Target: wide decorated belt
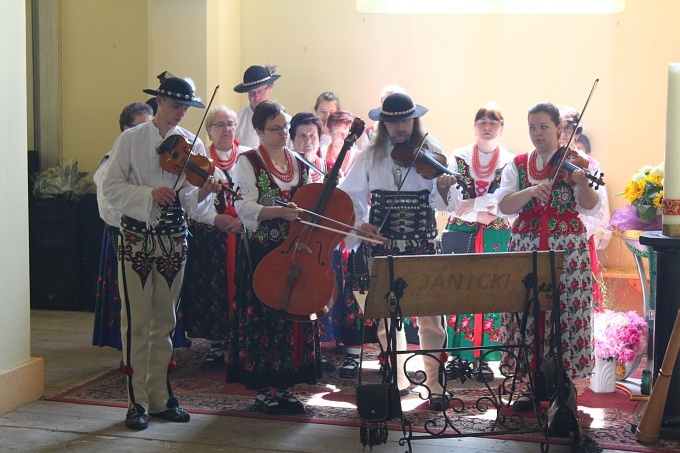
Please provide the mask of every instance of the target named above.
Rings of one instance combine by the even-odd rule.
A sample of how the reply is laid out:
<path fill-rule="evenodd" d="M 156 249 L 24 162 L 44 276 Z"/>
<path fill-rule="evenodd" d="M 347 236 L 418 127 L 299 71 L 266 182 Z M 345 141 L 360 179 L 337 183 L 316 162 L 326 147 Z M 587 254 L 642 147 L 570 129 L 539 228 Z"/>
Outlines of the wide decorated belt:
<path fill-rule="evenodd" d="M 418 239 L 434 239 L 437 235 L 437 228 L 434 209 L 430 204 L 429 199 L 430 193 L 426 190 L 411 192 L 401 192 L 378 190 L 373 190 L 371 194 L 369 221 L 372 225 L 381 226 L 381 235 L 387 238 L 395 240 Z"/>
<path fill-rule="evenodd" d="M 121 216 L 121 228 L 131 231 L 161 235 L 167 235 L 186 231 L 187 227 L 185 213 L 177 198 L 172 206 L 161 209 L 161 215 L 158 224 L 153 228 L 147 228 L 146 223 L 125 215 Z"/>

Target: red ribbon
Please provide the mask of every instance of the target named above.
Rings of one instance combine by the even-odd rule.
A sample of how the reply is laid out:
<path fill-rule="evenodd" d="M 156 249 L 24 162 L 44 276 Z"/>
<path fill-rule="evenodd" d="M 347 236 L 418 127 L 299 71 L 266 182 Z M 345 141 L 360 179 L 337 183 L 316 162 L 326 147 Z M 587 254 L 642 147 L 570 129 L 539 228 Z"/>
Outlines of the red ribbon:
<path fill-rule="evenodd" d="M 228 301 L 229 311 L 228 313 L 230 321 L 233 310 L 233 306 L 232 302 L 234 301 L 235 293 L 235 273 L 236 251 L 236 235 L 232 234 L 227 234 L 226 241 L 227 252 L 226 257 L 226 271 L 227 285 Z M 238 217 L 235 209 L 233 206 L 229 206 L 224 213 L 233 217 Z"/>

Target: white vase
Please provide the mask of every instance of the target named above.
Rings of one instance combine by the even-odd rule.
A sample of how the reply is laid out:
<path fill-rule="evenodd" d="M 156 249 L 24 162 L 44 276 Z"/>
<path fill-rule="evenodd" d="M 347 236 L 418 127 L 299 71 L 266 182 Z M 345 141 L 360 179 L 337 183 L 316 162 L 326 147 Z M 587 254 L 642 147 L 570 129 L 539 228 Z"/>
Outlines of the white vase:
<path fill-rule="evenodd" d="M 616 360 L 612 359 L 605 359 L 597 357 L 595 359 L 595 366 L 590 379 L 590 387 L 593 392 L 598 393 L 612 393 L 615 391 L 616 377 Z"/>

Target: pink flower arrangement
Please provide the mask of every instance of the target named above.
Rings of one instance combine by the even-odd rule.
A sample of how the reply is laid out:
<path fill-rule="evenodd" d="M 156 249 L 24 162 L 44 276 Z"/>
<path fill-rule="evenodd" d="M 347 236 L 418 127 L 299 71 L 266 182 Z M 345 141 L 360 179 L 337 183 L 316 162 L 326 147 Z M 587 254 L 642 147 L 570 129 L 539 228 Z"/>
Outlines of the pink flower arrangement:
<path fill-rule="evenodd" d="M 623 364 L 632 362 L 636 356 L 646 350 L 648 338 L 648 323 L 634 311 L 622 312 L 617 312 L 610 310 L 604 310 L 604 312 L 595 313 L 594 328 L 594 341 L 595 355 L 600 358 L 607 359 L 617 358 Z"/>

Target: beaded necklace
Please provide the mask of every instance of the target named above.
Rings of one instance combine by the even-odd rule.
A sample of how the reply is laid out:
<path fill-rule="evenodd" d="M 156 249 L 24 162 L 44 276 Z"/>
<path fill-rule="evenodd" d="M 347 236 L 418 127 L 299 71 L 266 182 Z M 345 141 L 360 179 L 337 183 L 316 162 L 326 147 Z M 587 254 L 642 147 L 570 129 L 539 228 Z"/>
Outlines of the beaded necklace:
<path fill-rule="evenodd" d="M 210 148 L 210 152 L 211 156 L 215 163 L 217 167 L 223 171 L 227 171 L 232 169 L 235 165 L 238 154 L 238 149 L 236 145 L 237 144 L 233 144 L 232 150 L 230 155 L 226 159 L 222 159 L 219 155 L 213 144 L 211 144 Z"/>
<path fill-rule="evenodd" d="M 545 165 L 542 170 L 538 170 L 537 165 L 537 161 L 538 151 L 534 150 L 529 159 L 529 173 L 531 177 L 535 180 L 546 180 L 553 169 L 551 165 Z"/>
<path fill-rule="evenodd" d="M 480 152 L 476 143 L 473 148 L 473 154 L 472 158 L 473 168 L 476 176 L 481 179 L 488 179 L 492 175 L 496 168 L 499 158 L 499 147 L 497 146 L 488 164 L 484 165 L 481 164 L 479 156 Z"/>
<path fill-rule="evenodd" d="M 286 157 L 286 161 L 284 165 L 284 171 L 280 171 L 275 165 L 263 145 L 260 145 L 259 148 L 264 162 L 270 172 L 276 177 L 282 181 L 287 183 L 292 181 L 294 177 L 294 172 L 293 159 L 291 154 L 284 148 L 284 153 Z"/>

